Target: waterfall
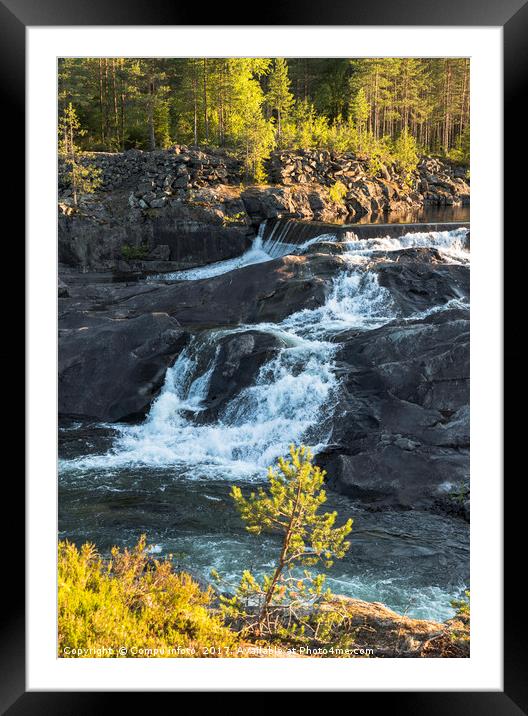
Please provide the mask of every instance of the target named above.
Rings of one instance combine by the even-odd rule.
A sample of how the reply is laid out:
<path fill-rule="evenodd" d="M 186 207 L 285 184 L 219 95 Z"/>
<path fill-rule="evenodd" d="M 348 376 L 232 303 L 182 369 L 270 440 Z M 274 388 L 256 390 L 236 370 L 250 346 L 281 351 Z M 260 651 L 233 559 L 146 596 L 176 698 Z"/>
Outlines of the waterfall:
<path fill-rule="evenodd" d="M 348 251 L 343 255 L 346 266 L 335 275 L 325 305 L 296 312 L 279 323 L 266 323 L 211 331 L 197 335 L 168 371 L 162 391 L 152 405 L 146 420 L 140 425 L 118 427 L 119 435 L 113 449 L 105 456 L 91 456 L 72 462 L 77 469 L 98 464 L 117 467 L 122 465 L 183 466 L 203 477 L 218 476 L 228 478 L 262 476 L 264 469 L 288 449 L 290 443 L 303 441 L 317 452 L 328 440 L 330 420 L 337 401 L 339 384 L 334 359 L 338 346 L 336 340 L 341 332 L 352 329 L 371 330 L 397 318 L 398 314 L 390 292 L 379 284 L 377 272 L 369 270 L 368 263 L 356 260 L 380 251 L 395 251 L 412 247 L 437 247 L 462 255 L 465 230 L 406 235 L 397 239 L 381 238 L 361 241 L 345 236 Z M 217 362 L 219 340 L 227 335 L 243 332 L 252 329 L 280 337 L 284 346 L 270 361 L 261 367 L 252 385 L 237 393 L 213 424 L 205 424 L 197 419 L 203 410 L 210 379 Z M 265 224 L 261 228 L 253 246 L 245 256 L 268 256 L 281 251 L 288 233 L 288 224 L 273 226 L 264 242 Z M 463 305 L 455 300 L 452 305 L 436 307 L 413 318 L 421 318 L 434 311 Z M 317 235 L 296 246 L 298 252 L 315 241 L 328 239 Z"/>
<path fill-rule="evenodd" d="M 207 477 L 221 474 L 223 478 L 257 475 L 261 478 L 263 470 L 288 449 L 289 443 L 304 440 L 316 448 L 324 445 L 328 437 L 329 426 L 325 417 L 329 418 L 336 395 L 337 380 L 334 373 L 333 355 L 337 347 L 329 343 L 298 340 L 280 351 L 277 356 L 261 368 L 253 384 L 235 396 L 214 424 L 202 424 L 195 419 L 201 410 L 216 359 L 216 350 L 209 351 L 214 357 L 204 366 L 199 356 L 208 350 L 218 337 L 214 331 L 209 337 L 197 336 L 167 372 L 164 386 L 143 424 L 135 426 L 121 426 L 114 449 L 107 455 L 90 457 L 74 462 L 76 468 L 92 468 L 103 464 L 110 468 L 133 464 L 155 466 L 177 465 L 196 469 L 199 475 Z"/>
<path fill-rule="evenodd" d="M 195 268 L 150 276 L 147 281 L 192 281 L 210 278 L 251 265 L 265 262 L 288 255 L 299 255 L 305 253 L 314 244 L 339 241 L 344 243 L 349 261 L 359 264 L 377 252 L 392 252 L 408 248 L 434 248 L 440 251 L 444 257 L 452 262 L 469 263 L 469 252 L 466 244 L 467 228 L 459 228 L 448 231 L 438 231 L 407 233 L 394 237 L 358 238 L 357 229 L 353 231 L 336 228 L 334 232 L 329 231 L 329 225 L 306 224 L 293 220 L 278 220 L 270 224 L 267 220 L 261 223 L 252 245 L 245 253 L 238 257 Z"/>
<path fill-rule="evenodd" d="M 284 222 L 275 222 L 270 230 L 265 220 L 260 225 L 256 236 L 251 247 L 241 256 L 195 268 L 150 276 L 147 280 L 152 281 L 170 281 L 197 280 L 210 278 L 250 265 L 265 262 L 291 254 L 301 254 L 313 244 L 322 241 L 336 241 L 336 233 L 324 233 L 318 232 L 299 243 L 290 243 L 285 239 L 290 235 L 303 236 L 307 232 L 298 229 L 299 222 L 292 221 Z"/>

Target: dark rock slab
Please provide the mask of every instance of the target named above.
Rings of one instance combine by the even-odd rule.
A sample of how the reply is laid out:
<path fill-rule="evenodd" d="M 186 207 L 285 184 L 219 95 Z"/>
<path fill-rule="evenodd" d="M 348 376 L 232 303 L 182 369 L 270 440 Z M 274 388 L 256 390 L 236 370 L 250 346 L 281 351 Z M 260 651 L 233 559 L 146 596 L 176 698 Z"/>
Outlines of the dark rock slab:
<path fill-rule="evenodd" d="M 204 401 L 206 408 L 198 417 L 203 421 L 214 421 L 235 395 L 253 384 L 262 366 L 276 356 L 279 350 L 285 346 L 284 341 L 272 334 L 255 330 L 249 330 L 243 332 L 225 335 L 216 342 L 214 347 L 216 355 L 213 370 L 209 384 L 207 395 Z"/>
<path fill-rule="evenodd" d="M 187 341 L 187 335 L 174 319 L 165 314 L 148 313 L 136 318 L 121 320 L 104 316 L 75 314 L 75 321 L 72 316 L 67 328 L 59 329 L 59 414 L 110 421 L 138 418 L 144 415 L 163 383 L 166 371 Z"/>
<path fill-rule="evenodd" d="M 122 315 L 136 316 L 146 312 L 160 311 L 173 316 L 182 326 L 195 329 L 226 326 L 267 321 L 276 322 L 301 309 L 318 307 L 324 303 L 331 284 L 328 279 L 342 266 L 342 260 L 338 257 L 319 254 L 314 256 L 288 256 L 265 263 L 250 265 L 216 277 L 194 281 L 182 281 L 161 286 L 152 285 L 150 290 L 119 300 L 119 290 L 114 289 L 115 302 L 112 309 Z"/>
<path fill-rule="evenodd" d="M 432 264 L 428 261 L 391 261 L 386 263 L 382 262 L 376 264 L 372 267 L 377 271 L 380 285 L 389 290 L 395 303 L 404 316 L 442 305 L 453 299 L 468 300 L 470 295 L 470 266 L 454 264 Z"/>
<path fill-rule="evenodd" d="M 327 470 L 329 487 L 377 508 L 433 509 L 441 503 L 450 503 L 450 495 L 459 495 L 469 478 L 469 311 L 442 311 L 421 321 L 403 324 L 393 324 L 368 332 L 348 336 L 339 354 L 341 372 L 343 376 L 340 402 L 334 420 L 330 444 L 318 457 L 319 464 Z"/>

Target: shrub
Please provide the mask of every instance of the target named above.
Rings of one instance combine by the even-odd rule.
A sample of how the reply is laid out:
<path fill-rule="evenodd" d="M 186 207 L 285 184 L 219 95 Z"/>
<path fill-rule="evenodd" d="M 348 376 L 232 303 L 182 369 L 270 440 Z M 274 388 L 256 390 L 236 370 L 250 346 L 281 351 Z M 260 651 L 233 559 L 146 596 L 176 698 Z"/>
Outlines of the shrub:
<path fill-rule="evenodd" d="M 225 226 L 245 224 L 246 222 L 246 216 L 245 212 L 239 212 L 232 215 L 225 215 L 223 219 L 223 225 Z"/>
<path fill-rule="evenodd" d="M 418 162 L 417 144 L 415 139 L 405 128 L 394 143 L 394 156 L 397 167 L 402 174 L 406 183 L 410 185 L 412 178 L 412 174 L 416 169 Z"/>
<path fill-rule="evenodd" d="M 451 635 L 451 639 L 455 642 L 469 643 L 470 637 L 470 592 L 468 589 L 465 593 L 465 598 L 451 601 L 451 606 L 456 610 L 455 621 L 458 620 L 460 628 L 453 628 Z"/>
<path fill-rule="evenodd" d="M 470 617 L 470 592 L 468 589 L 465 593 L 465 599 L 455 600 L 451 600 L 451 605 L 456 611 L 456 616 L 464 619 L 469 621 Z"/>
<path fill-rule="evenodd" d="M 341 182 L 337 180 L 329 190 L 329 197 L 331 201 L 337 204 L 342 205 L 345 197 L 348 191 L 345 185 Z"/>
<path fill-rule="evenodd" d="M 187 573 L 175 574 L 169 560 L 153 560 L 149 556 L 144 535 L 134 549 L 121 551 L 116 547 L 112 548 L 111 559 L 106 563 L 97 552 L 94 545 L 86 543 L 80 549 L 67 541 L 58 543 L 58 656 L 140 657 L 144 656 L 169 657 L 222 655 L 235 644 L 236 635 L 225 626 L 221 615 L 211 610 L 212 589 L 202 590 Z M 134 654 L 134 648 L 148 651 Z M 126 648 L 126 654 L 119 651 L 120 647 Z"/>
<path fill-rule="evenodd" d="M 128 261 L 137 260 L 143 260 L 148 256 L 149 250 L 147 246 L 132 246 L 128 244 L 124 244 L 121 248 L 121 253 L 123 258 Z"/>

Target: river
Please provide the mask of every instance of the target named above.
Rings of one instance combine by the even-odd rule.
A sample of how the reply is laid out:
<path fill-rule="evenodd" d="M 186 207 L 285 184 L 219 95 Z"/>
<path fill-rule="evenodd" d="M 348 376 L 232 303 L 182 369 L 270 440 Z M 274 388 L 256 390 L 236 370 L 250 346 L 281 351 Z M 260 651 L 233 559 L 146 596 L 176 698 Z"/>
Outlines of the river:
<path fill-rule="evenodd" d="M 279 547 L 274 536 L 255 537 L 245 532 L 228 495 L 232 483 L 247 487 L 264 482 L 267 467 L 295 441 L 309 444 L 316 453 L 328 443 L 330 418 L 339 402 L 340 380 L 335 360 L 340 334 L 349 330 L 368 331 L 395 320 L 402 320 L 388 290 L 379 285 L 376 274 L 369 270 L 369 260 L 377 251 L 393 252 L 394 256 L 405 249 L 435 247 L 445 263 L 470 264 L 463 227 L 448 231 L 409 234 L 394 238 L 381 237 L 360 241 L 351 233 L 340 240 L 345 266 L 333 279 L 325 305 L 292 313 L 281 322 L 199 332 L 167 372 L 164 386 L 143 422 L 136 424 L 101 424 L 63 421 L 59 430 L 59 536 L 79 542 L 93 540 L 104 553 L 114 544 L 130 546 L 145 532 L 155 554 L 172 554 L 177 565 L 206 580 L 212 567 L 233 581 L 247 568 L 257 572 L 270 569 Z M 354 518 L 350 552 L 328 571 L 328 584 L 334 592 L 383 603 L 399 612 L 422 618 L 445 619 L 454 613 L 449 601 L 460 595 L 469 584 L 469 531 L 467 523 L 458 518 L 414 510 L 373 512 L 345 496 L 329 493 L 326 508 L 338 510 L 339 519 Z M 255 329 L 273 335 L 283 346 L 273 358 L 262 366 L 252 384 L 238 392 L 213 421 L 204 418 L 204 401 L 218 354 L 219 340 L 227 334 Z M 302 254 L 336 239 L 330 232 L 293 245 L 280 232 L 266 236 L 264 225 L 251 248 L 243 256 L 217 264 L 152 279 L 156 281 L 192 281 L 218 275 L 293 252 Z M 434 305 L 426 313 L 447 308 Z"/>

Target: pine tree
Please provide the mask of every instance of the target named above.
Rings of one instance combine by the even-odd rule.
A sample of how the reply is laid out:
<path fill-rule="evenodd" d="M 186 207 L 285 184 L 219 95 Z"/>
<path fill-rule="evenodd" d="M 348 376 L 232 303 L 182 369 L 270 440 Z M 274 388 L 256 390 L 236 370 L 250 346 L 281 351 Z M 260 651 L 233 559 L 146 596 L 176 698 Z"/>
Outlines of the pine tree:
<path fill-rule="evenodd" d="M 294 97 L 290 90 L 291 82 L 288 75 L 288 66 L 286 60 L 277 57 L 274 62 L 269 81 L 269 87 L 266 99 L 267 103 L 271 110 L 276 113 L 277 121 L 277 130 L 276 134 L 278 146 L 282 146 L 282 136 L 283 124 L 292 108 L 294 101 Z"/>
<path fill-rule="evenodd" d="M 411 184 L 412 172 L 415 170 L 418 163 L 418 157 L 416 140 L 405 127 L 394 144 L 394 157 L 398 168 L 403 175 L 407 183 Z"/>
<path fill-rule="evenodd" d="M 58 152 L 65 165 L 65 174 L 70 183 L 74 205 L 78 206 L 78 195 L 82 193 L 92 193 L 100 184 L 100 170 L 88 164 L 84 164 L 79 161 L 79 149 L 76 143 L 78 137 L 82 136 L 86 132 L 81 127 L 76 111 L 70 102 L 64 110 L 59 122 L 59 131 Z"/>
<path fill-rule="evenodd" d="M 326 500 L 326 494 L 322 488 L 325 472 L 313 464 L 313 457 L 308 448 L 290 445 L 290 459 L 278 458 L 278 469 L 269 468 L 268 474 L 269 490 L 260 489 L 246 498 L 238 487 L 233 487 L 231 494 L 249 533 L 258 535 L 265 531 L 277 532 L 281 538 L 281 545 L 274 571 L 259 580 L 247 570 L 244 574 L 234 598 L 225 600 L 229 612 L 245 621 L 248 628 L 259 634 L 272 631 L 272 623 L 277 623 L 276 608 L 286 607 L 294 611 L 322 597 L 325 577 L 322 573 L 316 576 L 305 570 L 301 576 L 293 571 L 300 566 L 314 566 L 321 563 L 330 568 L 335 558 L 342 558 L 350 546 L 346 539 L 352 528 L 351 518 L 342 527 L 334 527 L 337 516 L 336 512 L 317 513 Z M 256 613 L 246 610 L 246 604 L 257 606 Z"/>
<path fill-rule="evenodd" d="M 370 106 L 367 100 L 365 91 L 363 87 L 360 87 L 351 104 L 350 113 L 356 128 L 358 137 L 359 149 L 361 152 L 363 143 L 362 141 L 366 131 L 367 121 L 370 114 Z"/>
<path fill-rule="evenodd" d="M 82 150 L 120 151 L 133 147 L 148 149 L 167 146 L 171 141 L 227 147 L 244 157 L 248 178 L 256 172 L 262 176 L 265 157 L 275 142 L 281 147 L 302 148 L 317 147 L 343 151 L 345 147 L 361 146 L 363 153 L 377 149 L 376 142 L 396 140 L 405 127 L 423 150 L 448 156 L 458 149 L 469 124 L 469 60 L 465 58 L 365 58 L 349 60 L 340 58 L 62 58 L 58 62 L 59 96 L 59 115 L 71 102 L 85 131 L 78 141 Z"/>

